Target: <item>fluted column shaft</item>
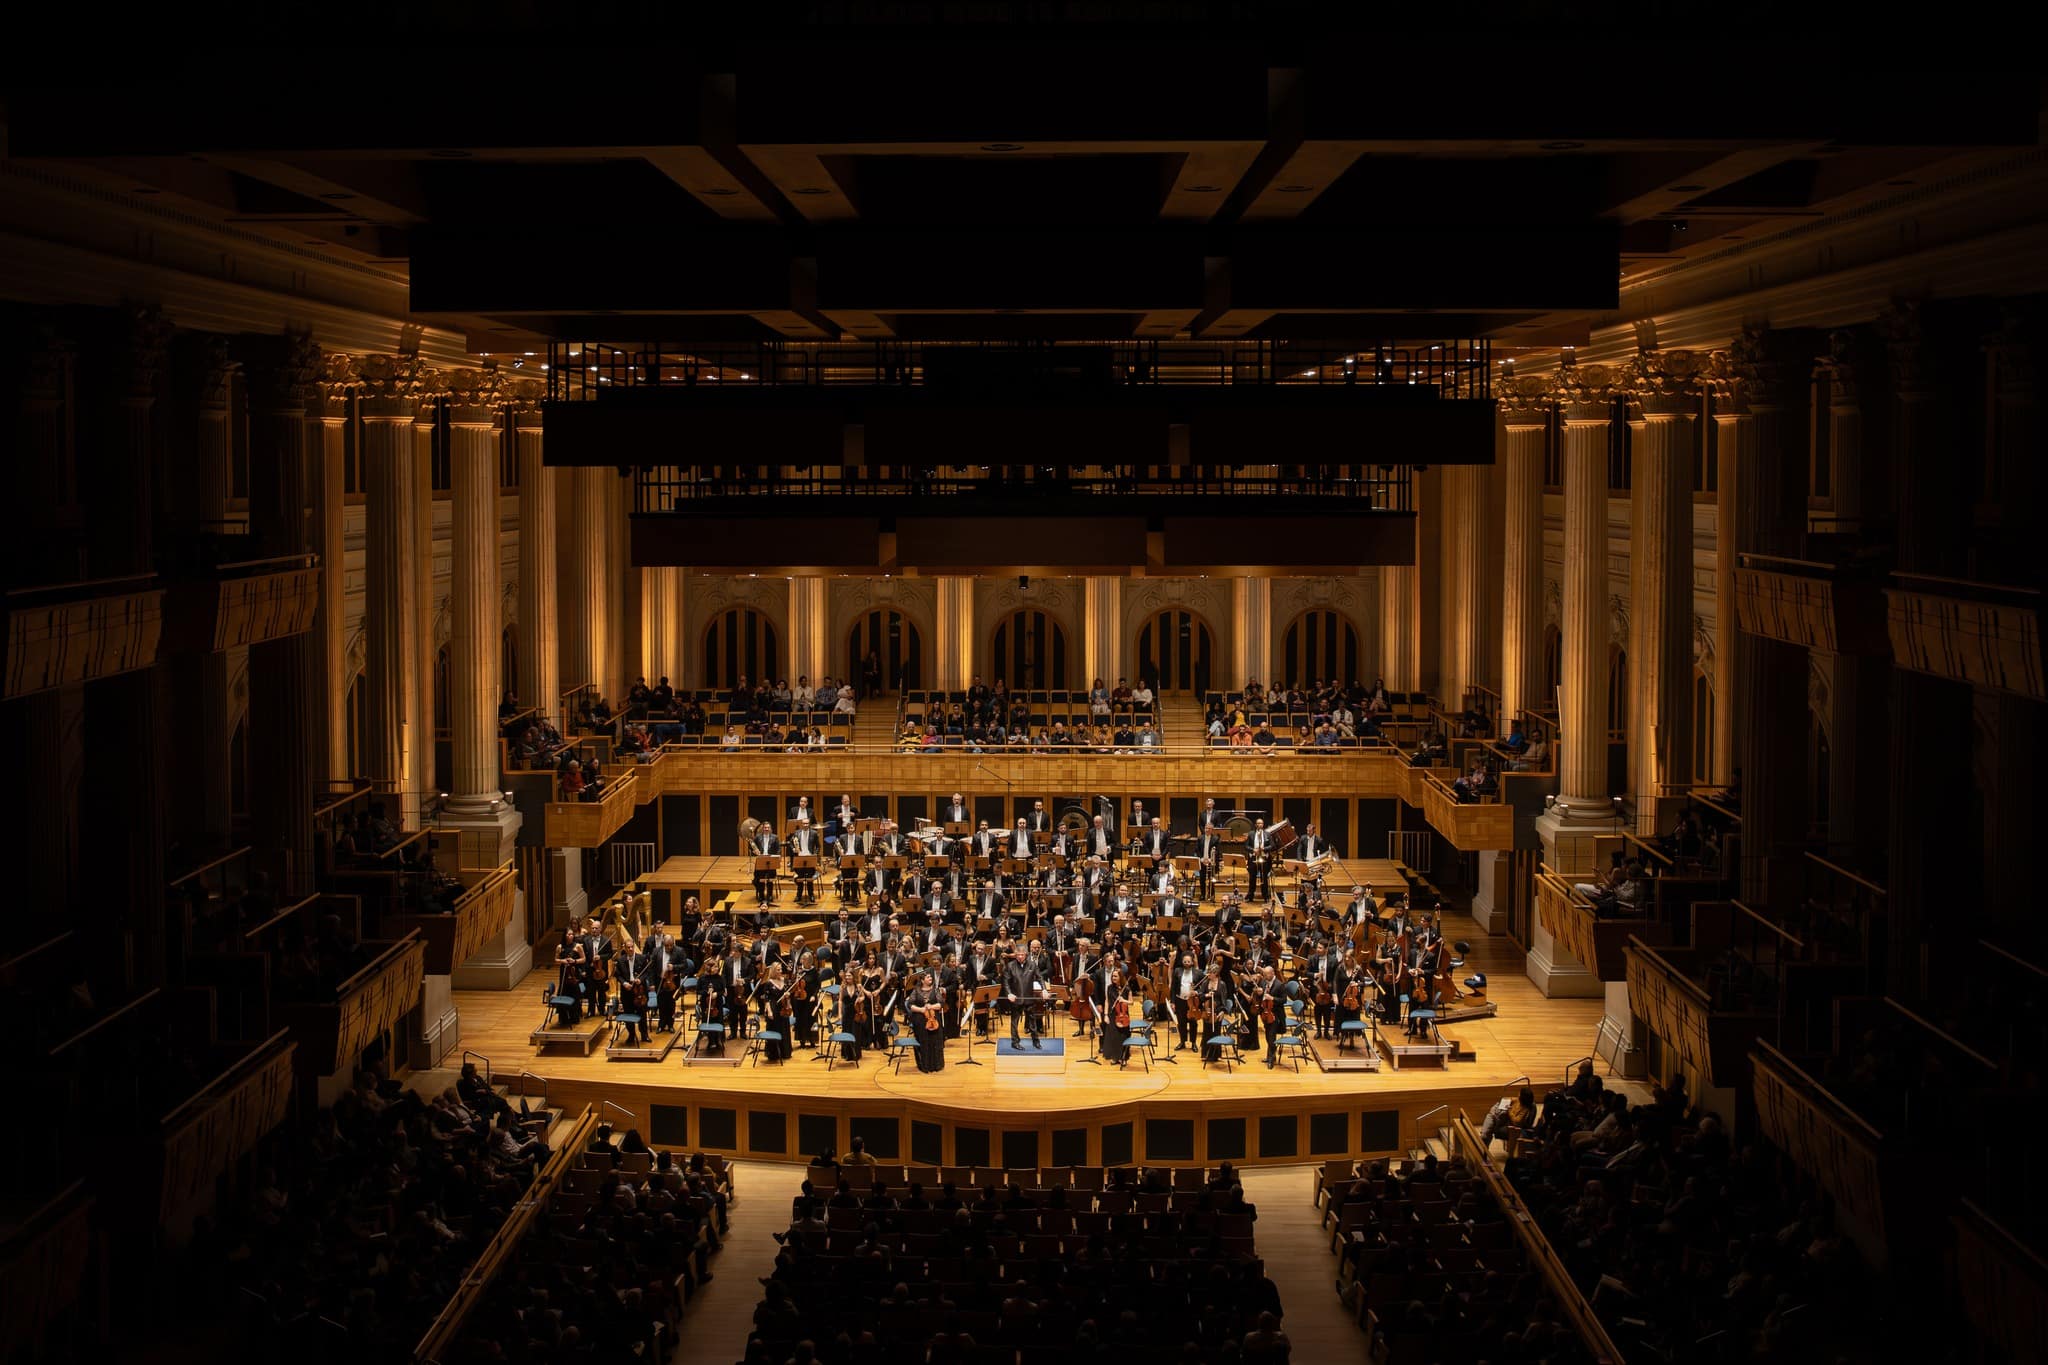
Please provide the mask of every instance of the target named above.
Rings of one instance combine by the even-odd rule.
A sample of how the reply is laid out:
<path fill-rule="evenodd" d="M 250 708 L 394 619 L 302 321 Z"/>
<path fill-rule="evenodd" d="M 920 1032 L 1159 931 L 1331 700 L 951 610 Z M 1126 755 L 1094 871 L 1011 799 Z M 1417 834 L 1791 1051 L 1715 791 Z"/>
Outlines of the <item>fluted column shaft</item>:
<path fill-rule="evenodd" d="M 178 837 L 206 846 L 229 838 L 231 821 L 229 653 L 209 650 L 176 659 L 172 666 L 174 699 L 189 723 L 173 734 L 174 760 L 190 780 L 190 802 L 180 801 L 171 814 Z M 230 470 L 232 461 L 231 386 L 239 365 L 218 352 L 210 357 L 201 387 L 193 436 L 193 513 L 201 526 L 218 532 L 224 528 L 228 512 Z"/>
<path fill-rule="evenodd" d="M 331 389 L 315 407 L 314 429 L 310 435 L 313 548 L 321 557 L 323 569 L 314 632 L 319 641 L 324 679 L 319 691 L 321 723 L 324 727 L 324 774 L 330 781 L 350 777 L 346 705 L 345 608 L 345 451 L 348 398 L 345 390 Z"/>
<path fill-rule="evenodd" d="M 1380 577 L 1381 652 L 1378 673 L 1389 690 L 1409 692 L 1420 688 L 1420 672 L 1418 648 L 1419 614 L 1418 569 L 1412 564 L 1383 566 Z"/>
<path fill-rule="evenodd" d="M 790 670 L 792 683 L 799 676 L 808 676 L 814 686 L 825 670 L 828 656 L 826 635 L 827 629 L 828 581 L 822 577 L 798 576 L 791 578 L 789 586 Z M 952 686 L 965 687 L 965 681 Z"/>
<path fill-rule="evenodd" d="M 1560 764 L 1561 800 L 1576 814 L 1609 816 L 1607 693 L 1609 631 L 1607 469 L 1610 410 L 1603 404 L 1587 404 L 1567 409 L 1564 434 L 1564 535 L 1562 581 Z"/>
<path fill-rule="evenodd" d="M 607 589 L 604 603 L 608 616 L 601 688 L 616 707 L 622 703 L 638 652 L 627 622 L 637 619 L 637 578 L 632 571 L 628 509 L 632 482 L 609 468 L 603 472 L 606 502 L 606 526 L 605 537 Z"/>
<path fill-rule="evenodd" d="M 1113 686 L 1122 668 L 1120 644 L 1121 624 L 1121 579 L 1109 576 L 1090 576 L 1085 581 L 1084 622 L 1084 671 L 1090 685 L 1098 675 Z"/>
<path fill-rule="evenodd" d="M 1745 447 L 1755 446 L 1755 423 L 1746 411 L 1727 412 L 1716 408 L 1714 433 L 1716 470 L 1714 713 L 1714 741 L 1711 773 L 1697 774 L 1699 780 L 1730 784 L 1737 761 L 1737 693 L 1740 661 L 1752 643 L 1737 626 L 1736 571 L 1739 565 L 1737 505 Z"/>
<path fill-rule="evenodd" d="M 416 753 L 412 785 L 405 808 L 409 820 L 417 821 L 438 800 L 443 776 L 439 769 L 437 735 L 444 721 L 437 713 L 437 677 L 441 644 L 437 622 L 439 591 L 435 528 L 437 500 L 433 486 L 434 434 L 439 416 L 440 399 L 421 401 L 412 430 L 414 496 L 412 525 L 416 568 L 413 605 L 418 667 L 415 677 Z"/>
<path fill-rule="evenodd" d="M 1468 583 L 1462 574 L 1464 542 L 1472 532 L 1471 518 L 1466 506 L 1468 487 L 1465 466 L 1443 466 L 1439 474 L 1438 531 L 1435 569 L 1437 582 L 1436 687 L 1442 706 L 1454 712 L 1462 709 L 1466 679 L 1463 670 L 1467 657 L 1462 647 L 1465 626 L 1470 616 L 1467 605 Z"/>
<path fill-rule="evenodd" d="M 1482 465 L 1457 465 L 1444 468 L 1445 512 L 1442 531 L 1446 572 L 1442 671 L 1445 705 L 1463 706 L 1468 688 L 1487 685 L 1492 670 L 1483 652 L 1496 636 L 1489 570 L 1492 543 L 1490 467 Z"/>
<path fill-rule="evenodd" d="M 959 690 L 968 686 L 972 672 L 973 641 L 973 581 L 970 576 L 939 576 L 936 585 L 936 621 L 935 662 L 938 688 L 945 690 Z"/>
<path fill-rule="evenodd" d="M 1668 785 L 1690 781 L 1692 669 L 1692 435 L 1695 418 L 1687 405 L 1698 401 L 1690 393 L 1660 398 L 1645 397 L 1642 421 L 1633 423 L 1631 570 L 1632 586 L 1630 677 L 1632 695 L 1629 750 L 1639 834 L 1658 833 L 1659 800 Z"/>
<path fill-rule="evenodd" d="M 521 642 L 519 653 L 521 675 L 517 683 L 520 702 L 525 707 L 541 707 L 551 715 L 559 691 L 560 642 L 557 597 L 557 471 L 543 463 L 544 432 L 539 409 L 522 405 L 511 414 L 520 473 L 518 614 Z"/>
<path fill-rule="evenodd" d="M 368 777 L 399 792 L 412 790 L 413 759 L 419 743 L 414 712 L 419 664 L 416 637 L 415 485 L 412 452 L 413 399 L 377 396 L 362 399 L 363 476 L 366 492 L 365 547 L 365 669 Z"/>
<path fill-rule="evenodd" d="M 565 679 L 564 689 L 589 684 L 601 684 L 610 652 L 608 596 L 609 557 L 607 539 L 610 522 L 610 472 L 602 468 L 576 467 L 570 475 L 568 540 L 561 548 L 562 610 Z M 551 697 L 545 704 L 554 708 L 560 699 Z"/>
<path fill-rule="evenodd" d="M 456 401 L 449 408 L 451 493 L 451 567 L 450 714 L 446 719 L 451 736 L 453 810 L 488 813 L 502 803 L 495 717 L 501 692 L 500 603 L 500 533 L 497 410 L 483 403 Z"/>
<path fill-rule="evenodd" d="M 1543 469 L 1547 424 L 1540 412 L 1531 411 L 1508 417 L 1503 457 L 1502 692 L 1502 727 L 1505 732 L 1522 712 L 1540 710 L 1548 699 L 1543 697 L 1543 636 L 1542 565 Z"/>
<path fill-rule="evenodd" d="M 1240 688 L 1250 681 L 1273 682 L 1271 674 L 1271 580 L 1263 576 L 1237 579 L 1234 586 L 1233 645 L 1233 662 L 1235 674 L 1230 686 Z"/>

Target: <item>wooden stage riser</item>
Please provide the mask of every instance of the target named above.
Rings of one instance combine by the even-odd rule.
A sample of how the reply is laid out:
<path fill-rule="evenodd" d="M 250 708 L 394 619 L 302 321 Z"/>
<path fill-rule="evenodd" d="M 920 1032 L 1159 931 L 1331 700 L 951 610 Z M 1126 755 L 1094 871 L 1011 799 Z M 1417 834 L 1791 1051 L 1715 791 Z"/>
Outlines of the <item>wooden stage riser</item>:
<path fill-rule="evenodd" d="M 857 1135 L 881 1161 L 943 1165 L 1214 1164 L 1266 1165 L 1402 1153 L 1416 1141 L 1418 1121 L 1432 1130 L 1462 1109 L 1476 1122 L 1502 1093 L 1499 1085 L 1448 1083 L 1432 1089 L 1391 1089 L 1385 1073 L 1342 1073 L 1357 1085 L 1338 1094 L 1323 1088 L 1244 1101 L 1159 1097 L 1065 1112 L 1001 1113 L 990 1108 L 924 1101 L 895 1093 L 868 1098 L 785 1095 L 707 1087 L 697 1070 L 686 1087 L 632 1081 L 630 1074 L 596 1080 L 550 1077 L 548 1101 L 574 1112 L 605 1100 L 629 1112 L 605 1111 L 619 1132 L 635 1127 L 656 1146 L 709 1151 L 749 1159 L 806 1163 L 828 1142 L 842 1154 Z M 784 1067 L 825 1070 L 802 1048 Z M 1035 1140 L 1035 1156 L 1016 1150 L 1005 1160 L 1006 1145 Z M 1409 1088 L 1417 1079 L 1412 1071 L 1396 1083 Z M 877 1064 L 871 1055 L 860 1066 L 872 1070 Z"/>

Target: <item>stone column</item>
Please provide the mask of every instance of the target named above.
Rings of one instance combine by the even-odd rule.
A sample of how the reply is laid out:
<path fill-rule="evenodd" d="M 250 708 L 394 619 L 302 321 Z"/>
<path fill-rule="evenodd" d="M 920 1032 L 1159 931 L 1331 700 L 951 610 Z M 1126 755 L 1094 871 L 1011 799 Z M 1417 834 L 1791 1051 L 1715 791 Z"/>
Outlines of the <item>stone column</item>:
<path fill-rule="evenodd" d="M 563 657 L 564 667 L 563 689 L 594 683 L 602 684 L 610 652 L 608 599 L 609 557 L 607 549 L 610 471 L 600 467 L 576 467 L 570 474 L 568 523 L 572 531 L 561 548 Z M 549 698 L 546 704 L 556 708 L 560 698 Z"/>
<path fill-rule="evenodd" d="M 1472 624 L 1468 598 L 1471 584 L 1464 572 L 1468 560 L 1467 543 L 1477 535 L 1467 503 L 1470 487 L 1468 466 L 1442 466 L 1439 471 L 1438 530 L 1435 570 L 1438 587 L 1436 647 L 1436 689 L 1441 705 L 1452 714 L 1462 710 L 1467 679 L 1464 669 L 1469 657 L 1466 632 Z"/>
<path fill-rule="evenodd" d="M 936 583 L 935 686 L 942 690 L 960 690 L 968 686 L 973 671 L 974 621 L 974 583 L 970 576 L 940 576 Z"/>
<path fill-rule="evenodd" d="M 1737 528 L 1737 495 L 1747 446 L 1754 461 L 1755 425 L 1742 395 L 1722 392 L 1717 385 L 1713 438 L 1716 467 L 1714 701 L 1714 742 L 1711 773 L 1697 774 L 1698 780 L 1730 784 L 1737 764 L 1736 734 L 1737 722 L 1736 692 L 1740 658 L 1752 643 L 1737 626 L 1736 573 L 1739 563 Z"/>
<path fill-rule="evenodd" d="M 470 377 L 461 376 L 448 408 L 451 480 L 450 590 L 451 658 L 450 714 L 446 719 L 451 735 L 452 777 L 450 811 L 466 818 L 495 813 L 503 806 L 495 718 L 501 694 L 500 601 L 500 547 L 498 407 L 488 386 L 461 387 Z"/>
<path fill-rule="evenodd" d="M 1607 690 L 1609 619 L 1607 469 L 1609 431 L 1619 376 L 1604 366 L 1567 366 L 1557 377 L 1564 422 L 1564 556 L 1561 587 L 1562 629 L 1560 744 L 1560 795 L 1554 808 L 1537 822 L 1544 839 L 1546 861 L 1561 871 L 1592 871 L 1589 835 L 1616 829 L 1608 781 Z"/>
<path fill-rule="evenodd" d="M 231 824 L 229 652 L 208 650 L 177 654 L 168 664 L 173 704 L 185 722 L 172 732 L 172 761 L 187 780 L 186 795 L 169 813 L 174 836 L 195 848 L 226 846 Z M 233 436 L 231 399 L 241 364 L 230 355 L 226 338 L 204 338 L 193 357 L 198 392 L 192 432 L 190 485 L 183 500 L 196 531 L 220 534 L 228 519 Z"/>
<path fill-rule="evenodd" d="M 1804 527 L 1804 479 L 1798 475 L 1798 452 L 1804 449 L 1808 369 L 1799 340 L 1748 327 L 1731 348 L 1713 355 L 1710 373 L 1716 389 L 1720 471 L 1719 507 L 1731 527 L 1732 559 L 1749 554 L 1794 554 Z M 1738 785 L 1742 818 L 1742 900 L 1759 910 L 1780 905 L 1797 893 L 1798 880 L 1790 849 L 1804 835 L 1803 763 L 1788 763 L 1787 755 L 1803 754 L 1807 740 L 1807 651 L 1797 645 L 1742 633 L 1735 619 L 1731 568 L 1730 599 L 1717 652 L 1731 654 L 1733 743 L 1730 781 Z"/>
<path fill-rule="evenodd" d="M 1591 836 L 1618 830 L 1608 791 L 1607 678 L 1609 619 L 1607 481 L 1608 438 L 1619 376 L 1603 366 L 1566 366 L 1557 377 L 1565 443 L 1560 746 L 1560 797 L 1536 822 L 1548 865 L 1575 874 L 1594 870 Z M 1550 997 L 1603 995 L 1602 983 L 1533 922 L 1527 975 Z"/>
<path fill-rule="evenodd" d="M 1650 351 L 1638 356 L 1629 378 L 1642 415 L 1633 422 L 1630 687 L 1632 692 L 1629 753 L 1639 835 L 1656 835 L 1666 787 L 1690 782 L 1692 737 L 1693 589 L 1692 483 L 1694 426 L 1699 408 L 1698 358 L 1687 351 Z"/>
<path fill-rule="evenodd" d="M 1390 691 L 1412 692 L 1421 686 L 1417 646 L 1419 619 L 1418 568 L 1412 564 L 1382 566 L 1380 576 L 1380 661 L 1376 671 Z"/>
<path fill-rule="evenodd" d="M 1084 677 L 1091 687 L 1094 677 L 1103 677 L 1108 685 L 1114 686 L 1122 668 L 1121 641 L 1121 579 L 1113 576 L 1090 576 L 1084 580 Z"/>
<path fill-rule="evenodd" d="M 313 889 L 313 791 L 322 757 L 322 685 L 326 653 L 318 635 L 311 631 L 258 644 L 250 650 L 250 809 L 258 857 L 271 862 L 274 884 L 285 901 L 298 900 Z M 270 557 L 307 555 L 312 544 L 307 512 L 308 409 L 324 370 L 322 353 L 307 335 L 268 339 L 253 358 L 249 430 L 251 526 L 262 554 Z"/>
<path fill-rule="evenodd" d="M 100 923 L 128 945 L 125 957 L 115 945 L 103 956 L 102 970 L 129 988 L 153 986 L 165 980 L 165 890 L 166 809 L 169 803 L 163 669 L 153 661 L 149 666 L 86 684 L 80 811 L 116 815 L 95 821 L 89 845 L 93 868 L 89 904 L 108 917 Z M 157 456 L 156 411 L 171 328 L 151 309 L 131 311 L 110 354 L 115 426 L 108 434 L 102 465 L 120 481 L 93 491 L 96 522 L 102 515 L 113 535 L 95 538 L 90 566 L 93 576 L 146 574 L 154 571 L 152 470 Z"/>
<path fill-rule="evenodd" d="M 1446 511 L 1442 532 L 1446 573 L 1443 647 L 1446 706 L 1462 707 L 1468 688 L 1491 685 L 1493 669 L 1488 655 L 1499 632 L 1494 606 L 1493 548 L 1497 532 L 1494 525 L 1491 467 L 1483 465 L 1447 466 L 1443 472 Z M 1497 446 L 1504 444 L 1504 435 L 1497 434 Z"/>
<path fill-rule="evenodd" d="M 334 782 L 351 777 L 348 738 L 345 615 L 346 559 L 345 532 L 346 426 L 356 380 L 354 357 L 341 353 L 329 353 L 321 389 L 311 409 L 315 426 L 311 435 L 309 483 L 312 500 L 311 527 L 314 551 L 320 555 L 323 569 L 314 632 L 320 643 L 323 678 L 319 690 L 321 722 L 325 729 L 324 758 L 326 779 Z"/>
<path fill-rule="evenodd" d="M 425 374 L 422 398 L 412 427 L 414 503 L 413 528 L 415 565 L 414 629 L 418 652 L 415 705 L 417 745 L 413 787 L 407 806 L 408 820 L 418 822 L 439 802 L 448 774 L 440 771 L 438 733 L 445 725 L 437 709 L 437 679 L 441 646 L 439 632 L 440 572 L 435 533 L 441 502 L 433 486 L 434 444 L 448 377 L 436 370 Z"/>
<path fill-rule="evenodd" d="M 521 676 L 516 682 L 522 707 L 540 707 L 551 715 L 559 692 L 560 641 L 557 596 L 557 471 L 543 463 L 544 432 L 537 384 L 524 380 L 515 390 L 516 402 L 511 414 L 520 473 L 518 610 Z"/>
<path fill-rule="evenodd" d="M 815 576 L 798 576 L 790 578 L 788 611 L 790 642 L 790 675 L 792 682 L 799 676 L 808 676 L 814 686 L 825 671 L 828 658 L 828 580 Z M 964 688 L 967 684 L 963 681 L 955 685 Z"/>
<path fill-rule="evenodd" d="M 1503 734 L 1521 712 L 1540 710 L 1550 700 L 1543 696 L 1543 477 L 1550 408 L 1547 382 L 1535 377 L 1516 378 L 1510 374 L 1501 386 L 1499 402 L 1506 433 L 1502 462 L 1503 546 L 1501 660 Z"/>
<path fill-rule="evenodd" d="M 1241 688 L 1252 679 L 1271 684 L 1271 580 L 1263 577 L 1239 578 L 1234 583 L 1233 637 L 1233 666 L 1235 674 L 1225 690 Z"/>
<path fill-rule="evenodd" d="M 627 509 L 631 492 L 631 481 L 610 468 L 604 470 L 606 528 L 605 539 L 607 586 L 605 605 L 608 618 L 602 689 L 615 708 L 621 707 L 631 676 L 632 655 L 638 654 L 626 624 L 637 617 L 637 606 L 630 600 L 636 595 L 637 579 L 633 574 L 629 540 L 630 530 Z"/>
<path fill-rule="evenodd" d="M 420 663 L 416 635 L 415 485 L 412 430 L 420 381 L 416 356 L 369 355 L 360 364 L 365 387 L 360 401 L 365 495 L 365 670 L 368 776 L 385 788 L 394 819 L 402 812 L 397 794 L 413 791 L 413 773 L 420 740 L 416 710 Z"/>

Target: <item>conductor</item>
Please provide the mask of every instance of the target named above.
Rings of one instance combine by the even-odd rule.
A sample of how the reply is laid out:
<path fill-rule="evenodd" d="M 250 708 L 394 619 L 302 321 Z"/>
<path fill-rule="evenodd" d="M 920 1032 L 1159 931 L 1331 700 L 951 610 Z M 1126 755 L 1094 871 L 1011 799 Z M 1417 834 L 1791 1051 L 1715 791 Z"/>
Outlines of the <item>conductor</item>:
<path fill-rule="evenodd" d="M 1042 1050 L 1043 1012 L 1036 1007 L 1043 997 L 1044 979 L 1038 969 L 1027 960 L 1025 949 L 1020 944 L 1005 971 L 1003 985 L 1006 1004 L 1010 1014 L 1012 1046 L 1020 1046 L 1019 1028 L 1020 1018 L 1027 1024 L 1033 1049 Z"/>

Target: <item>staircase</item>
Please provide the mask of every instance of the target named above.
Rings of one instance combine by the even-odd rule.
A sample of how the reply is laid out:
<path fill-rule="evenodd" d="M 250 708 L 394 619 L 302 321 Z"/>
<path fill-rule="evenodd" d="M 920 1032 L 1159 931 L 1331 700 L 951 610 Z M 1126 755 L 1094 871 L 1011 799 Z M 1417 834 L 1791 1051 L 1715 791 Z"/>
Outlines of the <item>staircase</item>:
<path fill-rule="evenodd" d="M 860 704 L 852 729 L 851 745 L 858 751 L 870 753 L 887 751 L 894 741 L 898 715 L 898 695 L 886 694 Z"/>
<path fill-rule="evenodd" d="M 1162 741 L 1169 746 L 1192 746 L 1206 743 L 1203 721 L 1203 707 L 1198 695 L 1191 693 L 1161 694 L 1156 701 L 1159 717 Z"/>

